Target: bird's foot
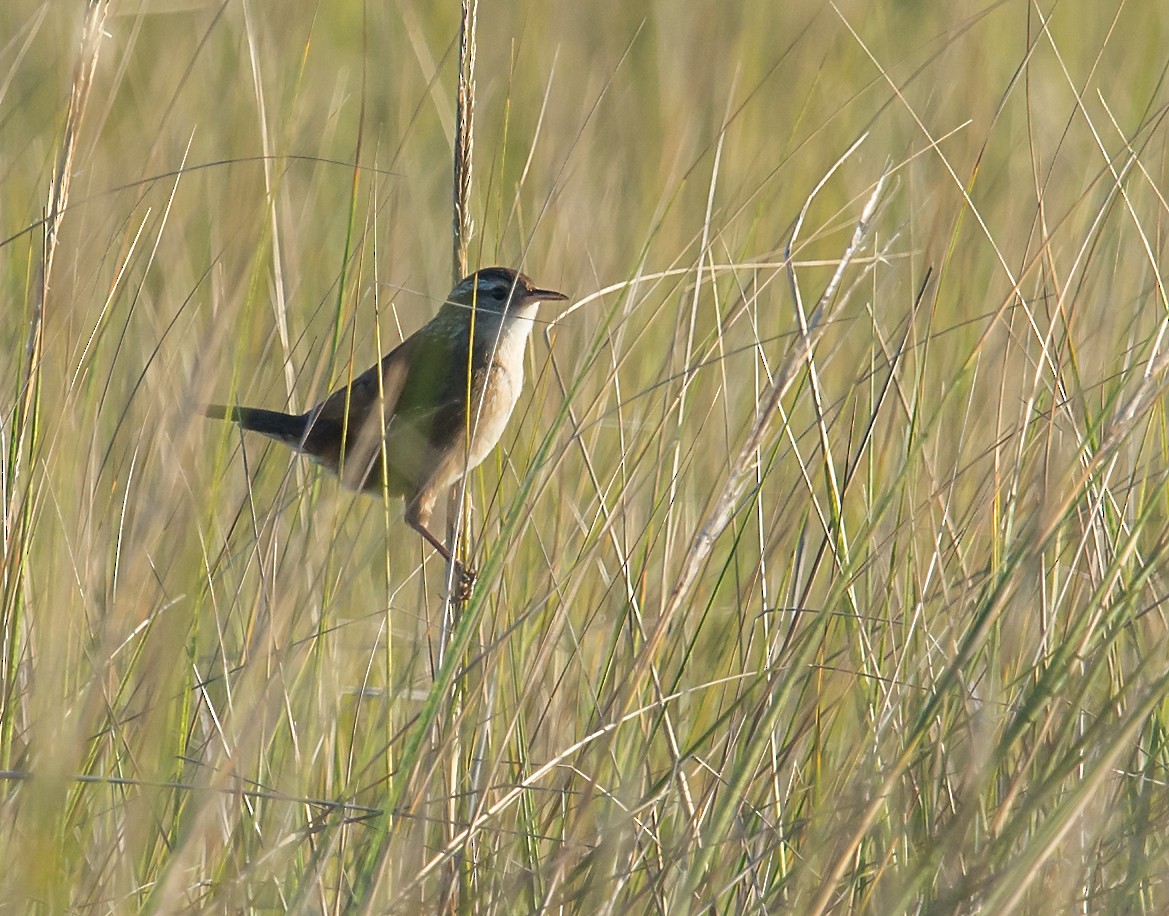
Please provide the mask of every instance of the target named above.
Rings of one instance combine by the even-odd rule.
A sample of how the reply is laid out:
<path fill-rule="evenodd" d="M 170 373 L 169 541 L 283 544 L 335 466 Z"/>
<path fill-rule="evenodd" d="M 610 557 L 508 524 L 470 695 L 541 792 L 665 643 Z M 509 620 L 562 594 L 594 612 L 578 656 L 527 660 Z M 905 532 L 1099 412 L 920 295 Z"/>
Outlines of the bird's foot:
<path fill-rule="evenodd" d="M 460 603 L 465 603 L 470 599 L 477 576 L 477 570 L 464 565 L 461 561 L 455 560 L 452 586 L 454 599 Z"/>

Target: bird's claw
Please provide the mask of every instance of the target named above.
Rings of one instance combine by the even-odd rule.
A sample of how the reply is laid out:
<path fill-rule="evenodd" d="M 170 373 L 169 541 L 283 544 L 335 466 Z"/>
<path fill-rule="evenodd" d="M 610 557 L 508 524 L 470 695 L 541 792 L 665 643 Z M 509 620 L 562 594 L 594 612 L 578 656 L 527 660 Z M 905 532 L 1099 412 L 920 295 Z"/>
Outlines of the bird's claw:
<path fill-rule="evenodd" d="M 464 603 L 470 599 L 477 576 L 477 570 L 466 566 L 462 562 L 454 560 L 453 596 L 457 602 Z"/>

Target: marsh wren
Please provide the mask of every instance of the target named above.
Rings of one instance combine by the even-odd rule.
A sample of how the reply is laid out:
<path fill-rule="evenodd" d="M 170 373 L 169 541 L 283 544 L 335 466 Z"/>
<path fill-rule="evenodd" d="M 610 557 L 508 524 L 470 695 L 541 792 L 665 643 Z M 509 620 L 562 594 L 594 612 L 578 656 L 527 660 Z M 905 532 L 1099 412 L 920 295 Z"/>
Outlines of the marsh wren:
<path fill-rule="evenodd" d="M 344 487 L 373 494 L 384 492 L 405 499 L 405 519 L 448 563 L 454 558 L 447 546 L 428 529 L 438 495 L 482 462 L 500 438 L 522 389 L 524 352 L 540 302 L 568 299 L 563 293 L 535 287 L 526 275 L 508 268 L 485 268 L 459 281 L 433 319 L 399 345 L 374 366 L 303 414 L 294 415 L 258 408 L 212 405 L 205 410 L 208 417 L 228 420 L 289 445 L 339 476 Z M 468 595 L 476 574 L 454 560 L 460 595 Z"/>

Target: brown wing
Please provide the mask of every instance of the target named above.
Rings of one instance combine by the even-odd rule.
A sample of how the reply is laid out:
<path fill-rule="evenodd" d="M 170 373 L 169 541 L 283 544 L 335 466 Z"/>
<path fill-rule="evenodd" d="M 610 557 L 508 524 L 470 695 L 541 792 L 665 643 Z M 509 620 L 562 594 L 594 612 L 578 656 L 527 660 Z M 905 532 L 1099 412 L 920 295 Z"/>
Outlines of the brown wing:
<path fill-rule="evenodd" d="M 449 471 L 456 461 L 462 460 L 465 418 L 467 365 L 466 327 L 460 322 L 450 326 L 437 320 L 427 328 L 428 333 L 416 335 L 410 368 L 392 413 L 385 427 L 386 452 L 389 457 L 390 489 L 411 499 L 437 479 L 448 482 L 458 478 Z"/>
<path fill-rule="evenodd" d="M 362 489 L 372 468 L 372 455 L 380 450 L 382 424 L 377 419 L 392 416 L 408 374 L 416 335 L 412 336 L 389 353 L 379 362 L 356 377 L 349 386 L 336 390 L 310 412 L 309 430 L 305 440 L 305 450 L 326 466 L 339 473 L 345 486 L 355 489 Z"/>
<path fill-rule="evenodd" d="M 344 486 L 377 494 L 384 484 L 391 495 L 414 499 L 424 488 L 449 484 L 460 477 L 465 455 L 468 340 L 464 323 L 445 320 L 440 315 L 344 388 L 334 392 L 315 409 L 305 449 L 322 463 L 339 471 Z"/>

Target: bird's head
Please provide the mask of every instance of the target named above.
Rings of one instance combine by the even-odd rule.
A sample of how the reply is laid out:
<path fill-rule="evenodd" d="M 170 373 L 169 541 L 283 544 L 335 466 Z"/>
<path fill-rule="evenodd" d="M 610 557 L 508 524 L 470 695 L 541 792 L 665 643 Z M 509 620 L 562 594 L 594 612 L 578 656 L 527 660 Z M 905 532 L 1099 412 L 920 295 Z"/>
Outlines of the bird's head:
<path fill-rule="evenodd" d="M 489 267 L 480 270 L 460 281 L 449 295 L 448 300 L 459 305 L 501 315 L 520 313 L 528 308 L 534 309 L 541 301 L 567 300 L 567 296 L 557 291 L 537 288 L 525 274 L 509 268 Z"/>

